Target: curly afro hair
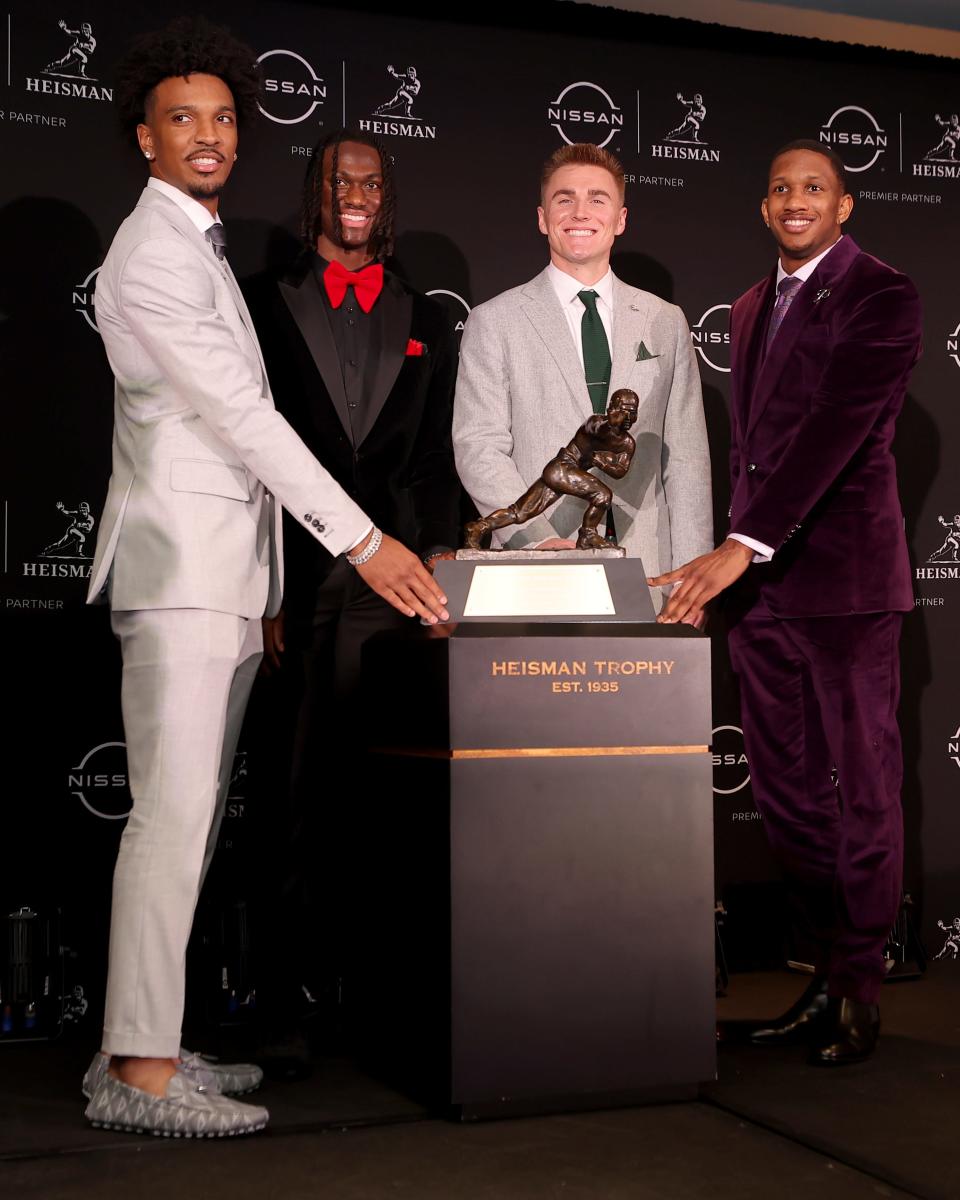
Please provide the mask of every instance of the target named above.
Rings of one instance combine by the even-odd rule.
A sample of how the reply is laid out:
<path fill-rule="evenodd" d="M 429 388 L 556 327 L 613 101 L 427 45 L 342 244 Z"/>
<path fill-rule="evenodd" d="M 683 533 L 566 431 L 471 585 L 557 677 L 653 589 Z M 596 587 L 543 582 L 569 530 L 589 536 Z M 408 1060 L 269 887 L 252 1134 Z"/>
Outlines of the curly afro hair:
<path fill-rule="evenodd" d="M 238 121 L 241 125 L 255 115 L 260 91 L 260 75 L 254 52 L 223 28 L 214 25 L 202 17 L 180 17 L 161 30 L 145 35 L 134 44 L 118 65 L 116 82 L 115 103 L 125 137 L 137 148 L 136 127 L 145 121 L 147 102 L 152 91 L 163 79 L 199 74 L 208 74 L 222 79 L 233 95 Z"/>

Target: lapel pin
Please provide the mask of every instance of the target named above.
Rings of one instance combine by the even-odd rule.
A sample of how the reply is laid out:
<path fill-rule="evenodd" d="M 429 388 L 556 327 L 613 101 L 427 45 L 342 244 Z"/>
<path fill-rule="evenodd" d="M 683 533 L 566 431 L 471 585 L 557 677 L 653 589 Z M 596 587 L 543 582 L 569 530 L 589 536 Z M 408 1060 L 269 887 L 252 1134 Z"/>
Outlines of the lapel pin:
<path fill-rule="evenodd" d="M 815 295 L 813 303 L 818 304 L 823 300 L 830 296 L 831 292 L 831 288 L 821 288 Z"/>

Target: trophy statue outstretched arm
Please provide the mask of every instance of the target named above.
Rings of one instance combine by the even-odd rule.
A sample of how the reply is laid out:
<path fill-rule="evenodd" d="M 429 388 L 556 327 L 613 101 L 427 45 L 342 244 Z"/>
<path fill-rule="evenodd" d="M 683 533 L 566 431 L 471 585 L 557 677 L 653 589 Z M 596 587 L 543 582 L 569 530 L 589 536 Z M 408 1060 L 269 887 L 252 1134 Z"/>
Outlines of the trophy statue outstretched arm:
<path fill-rule="evenodd" d="M 577 431 L 573 438 L 545 467 L 539 479 L 515 502 L 467 524 L 465 528 L 465 546 L 469 549 L 480 549 L 482 540 L 488 533 L 513 525 L 521 525 L 541 514 L 565 495 L 575 496 L 588 502 L 575 545 L 579 549 L 604 549 L 611 543 L 598 532 L 599 521 L 612 504 L 613 494 L 610 488 L 589 470 L 594 467 L 613 479 L 623 478 L 629 469 L 636 447 L 635 441 L 628 431 L 636 420 L 639 404 L 637 394 L 629 389 L 619 389 L 610 398 L 605 413 L 590 416 Z"/>

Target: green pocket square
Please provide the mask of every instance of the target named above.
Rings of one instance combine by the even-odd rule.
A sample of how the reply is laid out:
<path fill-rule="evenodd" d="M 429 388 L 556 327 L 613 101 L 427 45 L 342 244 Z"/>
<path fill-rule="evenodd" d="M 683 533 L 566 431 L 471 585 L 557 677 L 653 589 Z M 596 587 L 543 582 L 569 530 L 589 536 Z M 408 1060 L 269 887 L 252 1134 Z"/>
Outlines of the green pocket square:
<path fill-rule="evenodd" d="M 658 354 L 651 354 L 642 340 L 639 344 L 636 357 L 636 361 L 647 361 L 661 356 Z"/>

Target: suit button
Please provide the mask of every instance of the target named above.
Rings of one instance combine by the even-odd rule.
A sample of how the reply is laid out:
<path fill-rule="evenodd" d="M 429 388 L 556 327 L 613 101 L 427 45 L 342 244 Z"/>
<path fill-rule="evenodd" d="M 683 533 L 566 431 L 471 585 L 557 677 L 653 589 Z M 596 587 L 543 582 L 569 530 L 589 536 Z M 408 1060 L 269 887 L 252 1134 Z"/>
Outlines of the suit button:
<path fill-rule="evenodd" d="M 753 473 L 757 468 L 757 464 L 752 462 L 747 464 L 746 469 L 747 473 Z"/>

